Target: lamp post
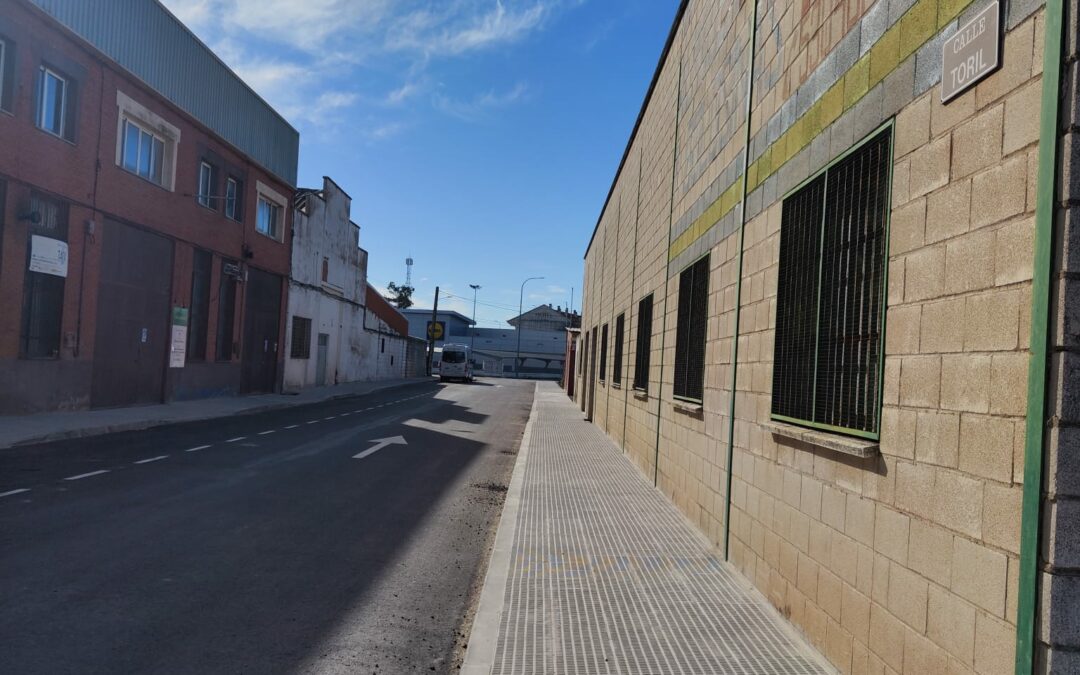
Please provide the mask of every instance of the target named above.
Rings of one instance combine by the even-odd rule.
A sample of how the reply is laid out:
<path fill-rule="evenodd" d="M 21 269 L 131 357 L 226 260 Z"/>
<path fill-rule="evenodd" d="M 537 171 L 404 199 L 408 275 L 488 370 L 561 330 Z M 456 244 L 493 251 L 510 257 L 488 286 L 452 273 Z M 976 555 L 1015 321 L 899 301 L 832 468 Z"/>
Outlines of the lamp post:
<path fill-rule="evenodd" d="M 472 334 L 470 344 L 470 356 L 475 362 L 475 358 L 472 354 L 474 349 L 475 341 L 477 293 L 481 286 L 474 284 L 469 284 L 470 288 L 474 291 L 474 299 L 472 317 Z"/>
<path fill-rule="evenodd" d="M 539 277 L 531 277 L 524 280 L 521 285 L 521 289 L 519 295 L 519 325 L 515 327 L 517 332 L 517 345 L 515 363 L 515 379 L 520 378 L 520 353 L 521 333 L 522 329 L 520 323 L 520 318 L 523 312 L 523 291 L 527 282 L 533 280 L 541 280 L 545 278 L 541 276 Z"/>

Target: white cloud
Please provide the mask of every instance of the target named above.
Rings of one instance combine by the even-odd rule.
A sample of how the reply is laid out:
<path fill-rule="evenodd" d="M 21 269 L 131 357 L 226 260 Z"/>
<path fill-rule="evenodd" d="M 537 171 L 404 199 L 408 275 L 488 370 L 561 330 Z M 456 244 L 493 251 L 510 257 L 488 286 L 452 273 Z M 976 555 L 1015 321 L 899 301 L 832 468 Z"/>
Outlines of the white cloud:
<path fill-rule="evenodd" d="M 436 108 L 446 113 L 466 121 L 475 121 L 483 118 L 492 110 L 508 107 L 526 99 L 529 92 L 527 85 L 519 82 L 511 89 L 504 92 L 488 91 L 469 100 L 457 100 L 441 94 L 434 97 L 433 102 Z"/>
<path fill-rule="evenodd" d="M 549 6 L 539 2 L 530 6 L 507 9 L 501 0 L 497 0 L 486 12 L 479 8 L 487 3 L 461 2 L 453 3 L 440 14 L 427 9 L 416 10 L 399 17 L 390 28 L 386 42 L 387 49 L 398 51 L 410 51 L 427 56 L 456 55 L 518 40 L 540 26 L 550 10 Z"/>

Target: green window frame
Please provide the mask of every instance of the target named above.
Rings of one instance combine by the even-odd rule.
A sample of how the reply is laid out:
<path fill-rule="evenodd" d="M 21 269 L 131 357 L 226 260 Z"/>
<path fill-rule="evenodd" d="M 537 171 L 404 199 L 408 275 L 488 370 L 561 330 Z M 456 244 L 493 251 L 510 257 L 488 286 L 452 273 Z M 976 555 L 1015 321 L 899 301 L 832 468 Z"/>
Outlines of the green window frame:
<path fill-rule="evenodd" d="M 889 215 L 891 208 L 892 125 L 890 121 L 783 197 L 778 280 L 771 419 L 874 440 L 880 437 L 888 260 Z"/>
<path fill-rule="evenodd" d="M 705 359 L 707 335 L 710 256 L 707 254 L 688 266 L 680 273 L 678 301 L 673 389 L 674 398 L 697 403 L 703 403 Z"/>

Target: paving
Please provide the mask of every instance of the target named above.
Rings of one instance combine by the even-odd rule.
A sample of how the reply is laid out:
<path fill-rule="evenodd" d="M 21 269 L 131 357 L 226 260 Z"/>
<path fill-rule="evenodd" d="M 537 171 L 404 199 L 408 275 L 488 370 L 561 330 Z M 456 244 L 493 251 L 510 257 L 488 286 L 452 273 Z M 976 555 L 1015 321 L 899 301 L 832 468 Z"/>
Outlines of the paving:
<path fill-rule="evenodd" d="M 550 383 L 540 383 L 509 492 L 463 670 L 466 675 L 617 673 L 741 673 L 797 675 L 835 672 L 822 659 L 738 572 L 717 558 L 707 542 L 598 427 L 587 422 L 563 392 Z"/>
<path fill-rule="evenodd" d="M 414 378 L 340 384 L 332 386 L 312 387 L 295 394 L 263 394 L 244 396 L 219 397 L 152 405 L 107 409 L 63 411 L 26 415 L 0 416 L 0 449 L 22 445 L 152 428 L 160 426 L 275 410 L 361 395 L 429 380 L 429 378 Z"/>

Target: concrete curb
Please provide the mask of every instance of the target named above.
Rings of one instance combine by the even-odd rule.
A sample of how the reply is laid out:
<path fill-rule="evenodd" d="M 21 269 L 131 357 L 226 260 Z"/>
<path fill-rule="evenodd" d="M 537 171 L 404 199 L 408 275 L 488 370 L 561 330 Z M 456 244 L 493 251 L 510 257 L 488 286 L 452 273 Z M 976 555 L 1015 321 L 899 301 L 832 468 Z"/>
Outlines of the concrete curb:
<path fill-rule="evenodd" d="M 11 442 L 0 442 L 0 450 L 35 444 L 94 437 L 104 435 L 132 431 L 138 431 L 167 426 L 218 419 L 224 417 L 244 416 L 307 405 L 315 405 L 326 402 L 358 397 L 375 393 L 416 386 L 420 384 L 432 384 L 433 380 L 421 378 L 414 382 L 401 382 L 384 387 L 379 387 L 360 393 L 345 393 L 332 395 L 316 400 L 300 400 L 269 403 L 239 410 L 215 414 L 203 414 L 182 418 L 147 419 L 100 426 L 65 430 L 45 433 Z"/>
<path fill-rule="evenodd" d="M 461 675 L 489 675 L 493 667 L 505 596 L 505 591 L 522 498 L 525 468 L 538 405 L 538 385 L 534 385 L 534 397 L 532 407 L 520 444 L 518 454 L 500 519 L 479 602 L 470 633 L 465 659 L 460 671 Z"/>

